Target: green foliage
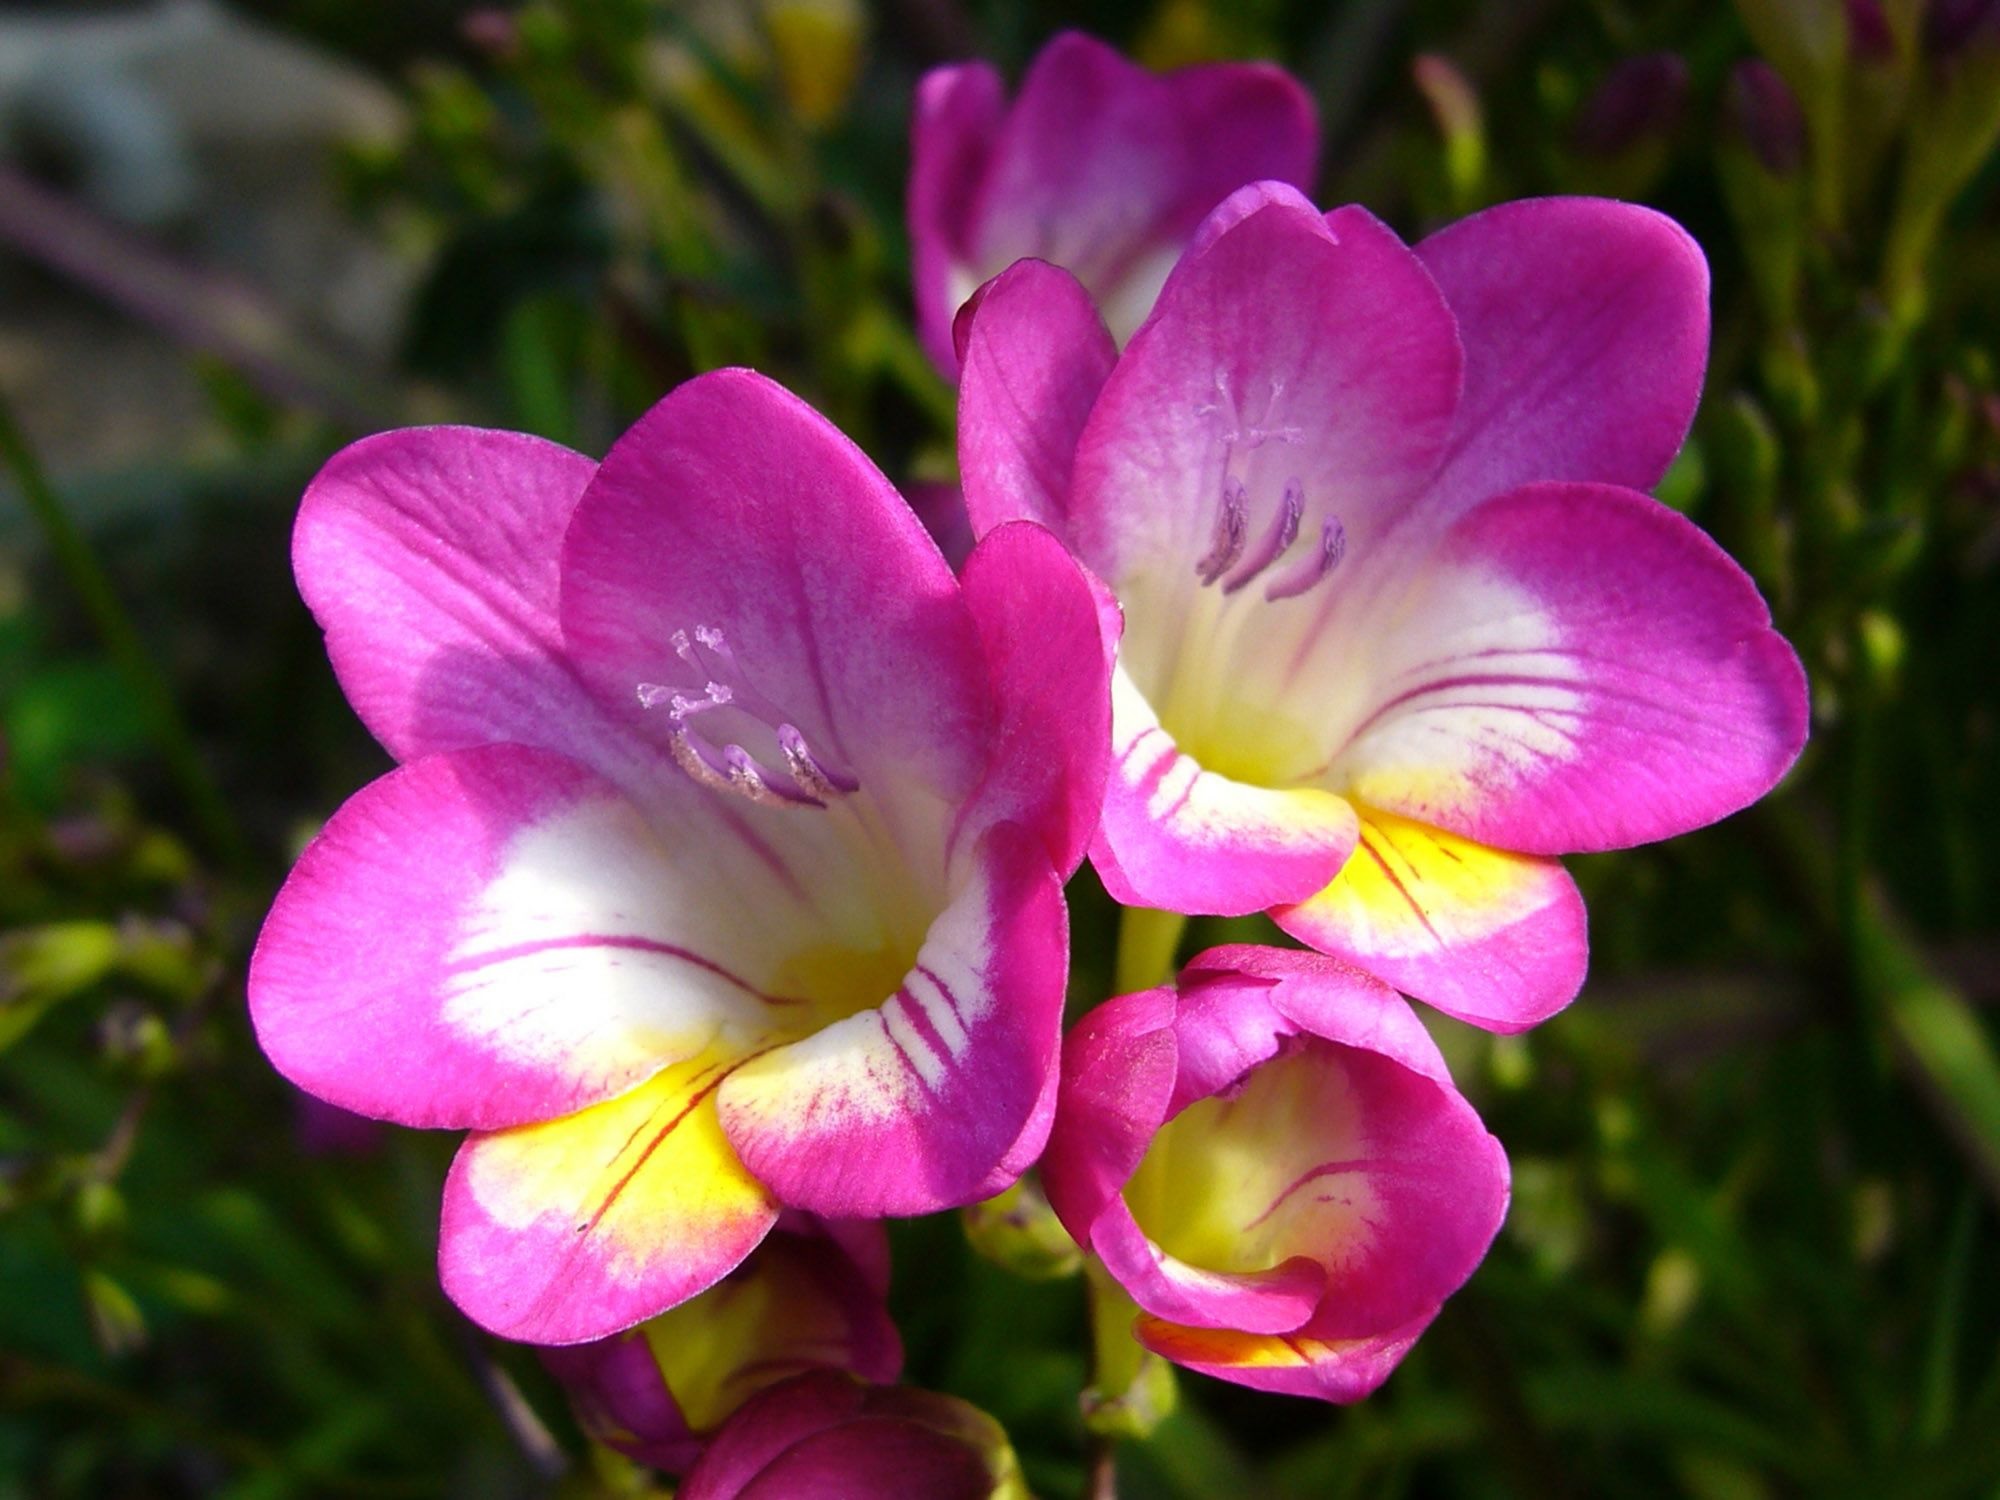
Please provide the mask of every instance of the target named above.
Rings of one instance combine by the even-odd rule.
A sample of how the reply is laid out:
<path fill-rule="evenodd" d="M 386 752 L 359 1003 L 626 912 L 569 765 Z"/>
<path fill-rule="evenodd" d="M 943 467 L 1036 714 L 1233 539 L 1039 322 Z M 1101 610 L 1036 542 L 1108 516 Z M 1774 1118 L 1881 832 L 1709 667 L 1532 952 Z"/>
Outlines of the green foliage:
<path fill-rule="evenodd" d="M 425 253 L 389 417 L 520 426 L 595 452 L 673 381 L 721 363 L 755 363 L 817 403 L 898 478 L 950 471 L 952 397 L 911 336 L 900 209 L 909 93 L 922 67 L 969 48 L 1016 68 L 1059 23 L 1085 24 L 1155 63 L 1274 54 L 1307 78 L 1329 123 L 1321 201 L 1364 201 L 1408 235 L 1504 196 L 1605 190 L 1659 204 L 1695 232 L 1715 271 L 1715 351 L 1695 438 L 1663 489 L 1756 575 L 1813 677 L 1817 735 L 1792 783 L 1769 805 L 1666 847 L 1575 861 L 1593 913 L 1593 980 L 1577 1006 L 1527 1038 L 1495 1039 L 1438 1023 L 1455 1071 L 1515 1160 L 1514 1210 L 1490 1260 L 1378 1397 L 1340 1411 L 1116 1365 L 1118 1309 L 1100 1296 L 1094 1369 L 1086 1291 L 1030 1203 L 897 1226 L 895 1306 L 915 1381 L 966 1396 L 1007 1425 L 1036 1494 L 1081 1495 L 1095 1444 L 1116 1436 L 1123 1497 L 1991 1497 L 2000 1491 L 2000 1076 L 1992 1006 L 2000 1000 L 2000 588 L 2000 41 L 1931 47 L 1915 0 L 1885 0 L 1886 51 L 1849 33 L 1850 5 L 1349 0 L 1344 6 L 1169 0 L 879 6 L 860 30 L 787 33 L 778 6 L 541 0 L 461 34 L 447 8 L 300 3 L 262 5 L 308 38 L 371 58 L 411 102 L 407 139 L 352 150 L 341 178 L 353 214 Z M 9 505 L 0 594 L 0 1497 L 644 1494 L 662 1491 L 581 1439 L 533 1358 L 475 1335 L 441 1298 L 431 1262 L 448 1141 L 407 1131 L 324 1132 L 261 1060 L 244 1017 L 242 979 L 257 920 L 304 834 L 383 763 L 341 704 L 282 562 L 291 505 L 335 430 L 273 409 L 210 370 L 234 467 L 145 472 L 138 517 L 37 548 Z M 1689 105 L 1598 151 L 1578 120 L 1617 63 L 1653 51 L 1685 62 Z M 1729 103 L 1733 67 L 1761 55 L 1797 97 L 1804 135 L 1790 156 Z M 1075 888 L 1079 1007 L 1109 992 L 1113 913 L 1086 873 Z M 1199 922 L 1130 949 L 1260 937 L 1258 922 Z M 106 599 L 138 627 L 106 631 Z"/>

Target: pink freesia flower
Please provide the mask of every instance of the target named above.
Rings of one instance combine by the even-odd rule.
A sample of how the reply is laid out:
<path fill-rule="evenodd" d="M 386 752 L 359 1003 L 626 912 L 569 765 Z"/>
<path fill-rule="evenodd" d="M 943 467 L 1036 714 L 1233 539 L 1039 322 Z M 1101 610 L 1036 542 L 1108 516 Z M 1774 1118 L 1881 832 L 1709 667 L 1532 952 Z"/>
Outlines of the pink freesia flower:
<path fill-rule="evenodd" d="M 879 1497 L 920 1497 L 924 1500 L 1029 1500 L 1004 1430 L 988 1416 L 958 1398 L 916 1389 L 865 1386 L 837 1373 L 823 1370 L 773 1386 L 745 1404 L 715 1437 L 678 1492 L 678 1500 L 869 1500 Z"/>
<path fill-rule="evenodd" d="M 1318 152 L 1318 124 L 1310 99 L 1296 80 L 1275 65 L 1209 64 L 1160 76 L 1138 67 L 1101 42 L 1072 31 L 1055 37 L 1034 60 L 1010 108 L 1000 74 L 985 62 L 934 69 L 920 83 L 914 112 L 908 210 L 919 330 L 926 348 L 947 375 L 959 368 L 951 334 L 955 313 L 976 288 L 1023 256 L 1066 266 L 1099 299 L 1113 332 L 1122 340 L 1144 319 L 1164 279 L 1203 217 L 1236 188 L 1266 177 L 1310 188 Z"/>
<path fill-rule="evenodd" d="M 543 1362 L 564 1383 L 582 1426 L 593 1438 L 642 1463 L 680 1474 L 694 1463 L 716 1428 L 753 1394 L 799 1373 L 822 1368 L 845 1371 L 870 1382 L 892 1382 L 902 1370 L 902 1345 L 885 1306 L 889 1265 L 887 1240 L 878 1222 L 821 1220 L 793 1214 L 724 1280 L 674 1309 L 607 1339 L 542 1351 Z"/>
<path fill-rule="evenodd" d="M 1298 951 L 1246 946 L 1214 949 L 1191 962 L 1174 985 L 1115 998 L 1083 1018 L 1066 1039 L 1056 1124 L 1041 1171 L 1051 1205 L 1080 1244 L 1097 1255 L 1141 1310 L 1133 1332 L 1145 1346 L 1184 1366 L 1257 1388 L 1351 1402 L 1375 1390 L 1485 1254 L 1506 1212 L 1509 1171 L 1501 1148 L 1453 1086 L 1438 1051 L 1408 1005 L 1384 984 L 1338 961 Z"/>
<path fill-rule="evenodd" d="M 1653 211 L 1605 200 L 1557 199 L 1503 204 L 1409 247 L 1358 207 L 1322 215 L 1287 186 L 1263 183 L 1238 192 L 1210 218 L 1122 356 L 1074 277 L 1037 261 L 1011 267 L 969 309 L 960 411 L 961 466 L 975 532 L 1027 517 L 1059 529 L 1123 604 L 1125 625 L 1114 689 L 1114 768 L 1092 860 L 1120 902 L 1189 913 L 1272 912 L 1284 929 L 1459 1017 L 1502 1031 L 1531 1026 L 1573 998 L 1585 968 L 1584 912 L 1556 855 L 1653 841 L 1721 818 L 1767 792 L 1798 755 L 1808 725 L 1803 673 L 1748 577 L 1693 524 L 1645 495 L 1680 447 L 1698 398 L 1707 344 L 1706 263 L 1686 233 Z"/>
<path fill-rule="evenodd" d="M 1030 525 L 989 533 L 956 578 L 890 484 L 815 411 L 759 375 L 726 370 L 689 381 L 649 412 L 599 464 L 525 435 L 448 428 L 391 433 L 347 448 L 313 482 L 297 524 L 295 565 L 349 699 L 401 766 L 344 805 L 298 862 L 267 919 L 248 977 L 253 1019 L 264 1050 L 291 1080 L 344 1108 L 410 1125 L 471 1129 L 445 1188 L 439 1264 L 447 1292 L 485 1327 L 547 1345 L 603 1338 L 710 1287 L 750 1252 L 786 1206 L 843 1218 L 926 1212 L 996 1192 L 1036 1156 L 1048 1125 L 1066 967 L 1064 877 L 1079 860 L 1100 798 L 1108 718 L 1105 644 L 1092 588 L 1054 538 Z"/>

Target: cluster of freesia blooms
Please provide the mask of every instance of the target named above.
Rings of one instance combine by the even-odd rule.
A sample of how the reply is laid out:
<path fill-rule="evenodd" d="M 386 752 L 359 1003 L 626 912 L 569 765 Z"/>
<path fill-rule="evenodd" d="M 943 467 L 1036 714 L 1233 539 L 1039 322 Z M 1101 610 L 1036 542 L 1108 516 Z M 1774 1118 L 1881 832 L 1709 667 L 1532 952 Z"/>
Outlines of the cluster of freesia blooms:
<path fill-rule="evenodd" d="M 886 477 L 805 402 L 749 370 L 704 374 L 667 395 L 597 462 L 530 436 L 450 427 L 390 432 L 338 453 L 304 498 L 296 570 L 352 705 L 400 764 L 335 813 L 276 898 L 250 973 L 258 1038 L 287 1077 L 350 1111 L 469 1134 L 445 1185 L 439 1264 L 450 1297 L 485 1328 L 546 1346 L 592 1431 L 689 1479 L 684 1495 L 782 1494 L 831 1474 L 882 1493 L 993 1494 L 1019 1483 L 989 1422 L 946 1398 L 877 1388 L 900 1369 L 879 1218 L 960 1207 L 1003 1191 L 1036 1163 L 1055 1214 L 1135 1305 L 1134 1338 L 1179 1364 L 1248 1385 L 1347 1401 L 1374 1389 L 1483 1256 L 1506 1210 L 1508 1167 L 1403 995 L 1495 1032 L 1528 1028 L 1571 1000 L 1585 971 L 1584 912 L 1557 855 L 1653 841 L 1725 816 L 1769 790 L 1801 749 L 1807 718 L 1802 672 L 1747 576 L 1690 522 L 1648 497 L 1689 427 L 1707 355 L 1706 264 L 1684 231 L 1648 209 L 1579 198 L 1503 204 L 1409 246 L 1363 209 L 1313 207 L 1314 115 L 1299 86 L 1275 68 L 1224 64 L 1155 77 L 1071 35 L 1041 54 L 1011 105 L 989 67 L 944 68 L 921 85 L 909 199 L 922 336 L 958 386 L 964 515 L 976 540 L 954 567 Z M 1151 914 L 1266 914 L 1304 947 L 1228 946 L 1062 1027 L 1069 951 L 1064 883 L 1086 857 L 1117 901 Z"/>

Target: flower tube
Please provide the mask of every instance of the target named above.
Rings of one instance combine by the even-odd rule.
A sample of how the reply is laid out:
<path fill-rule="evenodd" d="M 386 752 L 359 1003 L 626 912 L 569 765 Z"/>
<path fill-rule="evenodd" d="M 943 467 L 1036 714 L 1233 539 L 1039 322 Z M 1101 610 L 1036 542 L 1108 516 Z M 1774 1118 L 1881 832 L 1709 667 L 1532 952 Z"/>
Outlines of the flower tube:
<path fill-rule="evenodd" d="M 601 463 L 522 435 L 446 428 L 390 433 L 345 449 L 315 479 L 298 518 L 294 561 L 349 700 L 401 765 L 342 806 L 301 857 L 268 916 L 248 976 L 252 1017 L 266 1054 L 293 1082 L 347 1109 L 404 1124 L 471 1130 L 445 1185 L 439 1268 L 448 1294 L 488 1329 L 546 1345 L 602 1338 L 688 1299 L 741 1263 L 785 1208 L 858 1218 L 936 1211 L 999 1191 L 1039 1152 L 1051 1110 L 1067 955 L 1062 880 L 1078 861 L 1098 808 L 1107 736 L 1106 645 L 1092 588 L 1054 538 L 1029 525 L 988 535 L 956 579 L 905 503 L 860 453 L 805 403 L 750 371 L 722 371 L 687 382 L 642 418 Z"/>
<path fill-rule="evenodd" d="M 920 83 L 914 114 L 908 207 L 919 331 L 930 356 L 950 375 L 959 369 L 951 331 L 958 308 L 983 283 L 1022 256 L 1067 266 L 1100 301 L 1112 329 L 1121 340 L 1142 322 L 1167 273 L 1206 214 L 1236 188 L 1265 177 L 1310 188 L 1318 152 L 1318 126 L 1311 100 L 1298 82 L 1276 66 L 1227 62 L 1154 75 L 1088 35 L 1068 31 L 1051 40 L 1035 58 L 1011 106 L 999 73 L 985 62 L 935 68 Z"/>
<path fill-rule="evenodd" d="M 1507 1209 L 1509 1171 L 1501 1148 L 1453 1086 L 1440 1055 L 1409 1006 L 1384 984 L 1340 962 L 1304 952 L 1242 945 L 1212 950 L 1191 961 L 1174 985 L 1115 998 L 1082 1019 L 1065 1042 L 1057 1118 L 1042 1172 L 1050 1201 L 1065 1225 L 1139 1306 L 1134 1334 L 1146 1347 L 1186 1367 L 1244 1385 L 1346 1403 L 1375 1390 L 1484 1256 Z"/>
<path fill-rule="evenodd" d="M 686 1472 L 724 1420 L 758 1391 L 812 1369 L 834 1369 L 870 1382 L 893 1382 L 903 1364 L 900 1340 L 886 1309 L 888 1245 L 880 1224 L 868 1221 L 823 1222 L 798 1214 L 784 1221 L 738 1268 L 705 1292 L 653 1319 L 606 1339 L 541 1351 L 544 1364 L 563 1382 L 582 1427 L 594 1438 L 635 1460 L 673 1473 Z"/>
<path fill-rule="evenodd" d="M 1749 578 L 1697 527 L 1647 496 L 1682 442 L 1698 397 L 1707 345 L 1706 264 L 1687 234 L 1653 211 L 1599 199 L 1507 203 L 1439 231 L 1413 250 L 1358 207 L 1322 215 L 1288 186 L 1245 187 L 1212 215 L 1122 355 L 1075 277 L 1039 261 L 1017 264 L 985 287 L 965 318 L 960 458 L 975 532 L 1027 517 L 1059 530 L 1124 608 L 1114 687 L 1114 764 L 1092 862 L 1121 903 L 1185 913 L 1270 913 L 1289 932 L 1460 1018 L 1504 1032 L 1528 1027 L 1568 1002 L 1580 988 L 1586 951 L 1583 905 L 1555 855 L 1641 844 L 1709 823 L 1762 796 L 1798 756 L 1808 726 L 1804 674 Z"/>

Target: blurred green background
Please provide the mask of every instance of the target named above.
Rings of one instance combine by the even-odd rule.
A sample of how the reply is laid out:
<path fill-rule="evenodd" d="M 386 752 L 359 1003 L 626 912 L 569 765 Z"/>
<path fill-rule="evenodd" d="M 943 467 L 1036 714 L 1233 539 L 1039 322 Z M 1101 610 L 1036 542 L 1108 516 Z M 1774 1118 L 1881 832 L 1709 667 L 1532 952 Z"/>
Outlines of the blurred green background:
<path fill-rule="evenodd" d="M 338 444 L 377 427 L 451 419 L 532 430 L 594 452 L 678 379 L 720 363 L 752 363 L 807 394 L 901 482 L 951 476 L 951 399 L 911 335 L 901 208 L 910 90 L 928 65 L 983 54 L 1014 75 L 1057 27 L 1081 25 L 1157 66 L 1221 57 L 1276 57 L 1315 92 L 1327 131 L 1320 202 L 1362 201 L 1408 236 L 1503 197 L 1589 191 L 1654 203 L 1697 235 L 1715 271 L 1715 351 L 1696 435 L 1662 489 L 1754 572 L 1813 677 L 1816 737 L 1786 788 L 1753 811 L 1664 847 L 1574 861 L 1592 910 L 1593 978 L 1578 1004 L 1528 1037 L 1497 1040 L 1438 1025 L 1461 1080 L 1514 1157 L 1515 1206 L 1492 1256 L 1378 1397 L 1344 1411 L 1185 1378 L 1179 1411 L 1120 1461 L 1125 1497 L 2000 1497 L 2000 851 L 2000 201 L 2000 6 L 1956 0 L 1492 0 L 1109 0 L 1067 7 L 1003 0 L 540 1 L 519 9 L 287 0 L 221 7 L 183 2 L 0 10 L 0 1497 L 645 1494 L 646 1477 L 587 1448 L 533 1357 L 478 1335 L 441 1298 L 432 1266 L 438 1189 L 453 1142 L 316 1111 L 264 1066 L 245 1024 L 242 972 L 263 906 L 314 824 L 387 762 L 345 708 L 288 575 L 287 528 L 303 483 Z M 1081 1494 L 1082 1289 L 1020 1280 L 974 1255 L 949 1217 L 898 1227 L 896 1303 L 915 1381 L 969 1397 L 1007 1425 L 1039 1494 Z M 1076 889 L 1079 1004 L 1106 992 L 1112 911 L 1085 875 Z"/>

